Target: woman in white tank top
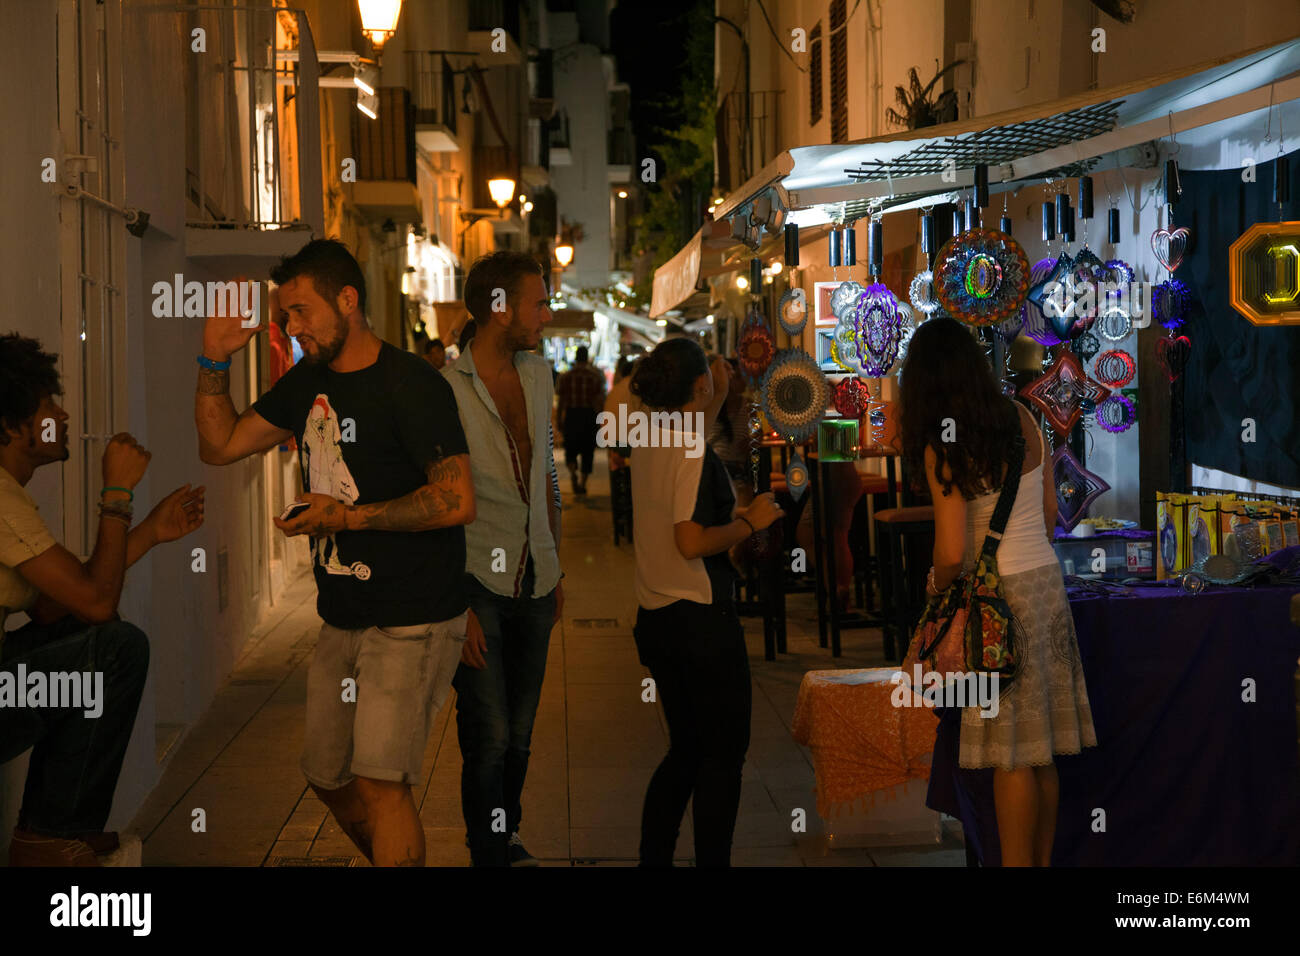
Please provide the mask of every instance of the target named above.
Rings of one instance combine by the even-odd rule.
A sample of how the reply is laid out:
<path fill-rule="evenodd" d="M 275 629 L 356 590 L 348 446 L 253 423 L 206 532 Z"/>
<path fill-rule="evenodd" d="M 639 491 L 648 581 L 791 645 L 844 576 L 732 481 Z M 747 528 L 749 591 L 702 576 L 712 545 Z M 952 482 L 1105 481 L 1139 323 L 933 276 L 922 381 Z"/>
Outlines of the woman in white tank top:
<path fill-rule="evenodd" d="M 994 767 L 994 794 L 1003 865 L 1049 866 L 1060 790 L 1053 755 L 1075 753 L 1096 741 L 1075 633 L 1060 568 L 1049 539 L 1056 521 L 1056 499 L 1046 441 L 1026 408 L 1003 397 L 982 348 L 969 328 L 948 317 L 927 320 L 914 334 L 900 378 L 900 426 L 905 470 L 914 476 L 925 475 L 935 507 L 934 563 L 926 590 L 941 595 L 961 574 L 972 571 L 1005 477 L 1006 462 L 1018 436 L 1025 439 L 1025 455 L 1014 505 L 996 555 L 1004 593 L 1023 633 L 1020 671 L 1000 700 L 995 716 L 984 717 L 977 707 L 963 709 L 959 764 L 964 768 Z"/>

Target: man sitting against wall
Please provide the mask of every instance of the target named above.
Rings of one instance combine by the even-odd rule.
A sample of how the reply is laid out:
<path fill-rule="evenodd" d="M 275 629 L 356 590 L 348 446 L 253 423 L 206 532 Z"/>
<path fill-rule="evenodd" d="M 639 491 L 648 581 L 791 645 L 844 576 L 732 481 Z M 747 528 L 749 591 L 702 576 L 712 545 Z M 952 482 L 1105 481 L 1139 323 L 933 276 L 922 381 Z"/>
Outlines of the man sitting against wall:
<path fill-rule="evenodd" d="M 155 545 L 181 538 L 203 523 L 204 489 L 184 485 L 166 497 L 132 529 L 133 491 L 148 466 L 150 454 L 125 432 L 112 437 L 103 453 L 97 541 L 86 563 L 55 541 L 25 488 L 39 466 L 68 460 L 68 415 L 55 399 L 61 394 L 56 355 L 43 352 L 38 341 L 11 334 L 0 337 L 0 630 L 8 614 L 25 611 L 32 620 L 26 625 L 0 637 L 0 763 L 33 748 L 21 808 L 10 849 L 10 866 L 94 866 L 118 845 L 116 833 L 103 833 L 148 671 L 149 643 L 141 629 L 116 617 L 125 571 Z M 92 700 L 52 700 L 56 674 L 91 675 Z M 44 676 L 44 700 L 31 692 L 35 675 Z"/>

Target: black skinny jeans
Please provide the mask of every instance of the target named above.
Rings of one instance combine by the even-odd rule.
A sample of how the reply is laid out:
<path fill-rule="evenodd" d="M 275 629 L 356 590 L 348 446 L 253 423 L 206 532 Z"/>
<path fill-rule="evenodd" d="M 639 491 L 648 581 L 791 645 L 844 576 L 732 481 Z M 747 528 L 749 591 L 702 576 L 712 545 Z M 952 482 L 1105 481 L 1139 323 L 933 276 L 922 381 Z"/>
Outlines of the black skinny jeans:
<path fill-rule="evenodd" d="M 742 626 L 730 600 L 707 606 L 683 599 L 658 610 L 639 609 L 634 635 L 642 664 L 650 670 L 669 725 L 670 749 L 650 780 L 643 811 L 640 853 L 642 866 L 671 866 L 682 817 L 692 795 L 696 865 L 702 867 L 730 866 L 731 845 L 739 806 L 743 765 L 750 738 L 751 684 L 748 657 Z"/>

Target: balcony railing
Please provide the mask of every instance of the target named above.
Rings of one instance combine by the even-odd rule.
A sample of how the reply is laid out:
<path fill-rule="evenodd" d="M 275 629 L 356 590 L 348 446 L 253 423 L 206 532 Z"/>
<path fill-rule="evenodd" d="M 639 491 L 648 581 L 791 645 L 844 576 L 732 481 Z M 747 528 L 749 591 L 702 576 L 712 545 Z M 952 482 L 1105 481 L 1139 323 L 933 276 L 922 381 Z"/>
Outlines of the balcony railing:
<path fill-rule="evenodd" d="M 456 99 L 455 77 L 447 57 L 438 53 L 419 51 L 407 51 L 406 56 L 407 84 L 411 92 L 411 99 L 414 110 L 414 121 L 417 127 L 443 126 L 454 138 L 457 134 L 458 113 Z"/>
<path fill-rule="evenodd" d="M 752 91 L 747 97 L 743 92 L 734 92 L 726 95 L 717 114 L 717 186 L 725 194 L 741 185 L 765 166 L 779 152 L 779 90 Z"/>

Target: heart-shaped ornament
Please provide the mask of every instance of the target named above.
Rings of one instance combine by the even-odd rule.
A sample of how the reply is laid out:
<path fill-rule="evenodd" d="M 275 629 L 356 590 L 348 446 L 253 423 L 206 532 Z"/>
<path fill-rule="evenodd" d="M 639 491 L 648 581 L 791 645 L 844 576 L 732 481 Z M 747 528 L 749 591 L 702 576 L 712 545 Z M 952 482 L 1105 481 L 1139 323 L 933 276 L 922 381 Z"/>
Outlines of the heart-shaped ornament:
<path fill-rule="evenodd" d="M 1157 356 L 1171 383 L 1177 380 L 1185 368 L 1190 354 L 1191 343 L 1189 338 L 1183 334 L 1176 337 L 1160 339 L 1157 343 Z"/>
<path fill-rule="evenodd" d="M 1151 246 L 1157 259 L 1165 269 L 1172 274 L 1178 268 L 1181 263 L 1190 240 L 1190 231 L 1185 227 L 1179 227 L 1173 230 L 1159 229 L 1152 233 Z"/>

